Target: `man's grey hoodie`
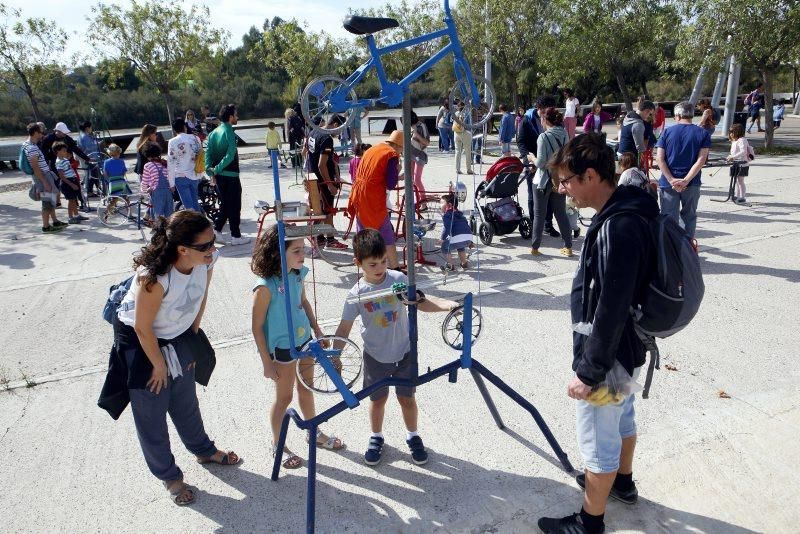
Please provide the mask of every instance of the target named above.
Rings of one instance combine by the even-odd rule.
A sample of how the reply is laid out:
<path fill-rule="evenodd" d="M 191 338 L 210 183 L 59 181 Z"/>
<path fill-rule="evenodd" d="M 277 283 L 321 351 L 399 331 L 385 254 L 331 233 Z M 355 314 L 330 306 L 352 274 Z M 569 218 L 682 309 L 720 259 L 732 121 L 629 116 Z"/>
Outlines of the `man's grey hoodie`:
<path fill-rule="evenodd" d="M 623 121 L 622 128 L 622 132 L 618 149 L 618 153 L 630 152 L 637 154 L 645 151 L 645 129 L 644 122 L 638 112 L 632 111 L 627 113 Z"/>

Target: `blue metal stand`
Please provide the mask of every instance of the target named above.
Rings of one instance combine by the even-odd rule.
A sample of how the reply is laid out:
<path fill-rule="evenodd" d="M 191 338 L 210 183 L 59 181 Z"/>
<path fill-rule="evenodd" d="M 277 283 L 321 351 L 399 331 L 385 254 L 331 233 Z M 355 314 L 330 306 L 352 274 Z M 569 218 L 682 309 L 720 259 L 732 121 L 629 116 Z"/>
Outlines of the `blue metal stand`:
<path fill-rule="evenodd" d="M 347 409 L 352 409 L 374 392 L 384 387 L 393 386 L 417 387 L 447 375 L 450 382 L 456 382 L 458 369 L 469 369 L 484 400 L 499 429 L 506 428 L 483 380 L 485 378 L 532 415 L 532 417 L 566 471 L 572 473 L 573 467 L 537 409 L 508 385 L 478 362 L 472 358 L 472 323 L 473 297 L 471 293 L 465 296 L 462 326 L 463 344 L 460 358 L 420 376 L 417 371 L 417 311 L 415 303 L 408 307 L 412 358 L 416 379 L 399 379 L 390 377 L 354 393 L 349 390 L 328 358 L 330 351 L 323 349 L 319 343 L 312 342 L 308 351 L 301 353 L 295 349 L 294 334 L 291 311 L 290 292 L 286 291 L 286 310 L 288 326 L 292 342 L 290 352 L 293 358 L 314 358 L 326 372 L 342 395 L 342 401 L 309 420 L 303 420 L 293 408 L 288 409 L 281 424 L 271 478 L 274 482 L 278 480 L 290 420 L 294 421 L 297 427 L 308 432 L 309 440 L 306 515 L 306 531 L 311 534 L 315 529 L 317 430 L 321 424 Z M 288 287 L 285 244 L 287 234 L 282 215 L 277 153 L 271 152 L 272 159 L 277 223 L 280 243 L 281 271 L 284 287 Z M 410 150 L 405 150 L 404 160 L 406 179 L 406 234 L 410 240 L 413 233 L 413 199 Z M 408 295 L 416 295 L 413 247 L 407 248 L 408 286 Z M 410 98 L 406 91 L 403 101 L 404 105 L 403 120 L 405 146 L 410 148 Z"/>

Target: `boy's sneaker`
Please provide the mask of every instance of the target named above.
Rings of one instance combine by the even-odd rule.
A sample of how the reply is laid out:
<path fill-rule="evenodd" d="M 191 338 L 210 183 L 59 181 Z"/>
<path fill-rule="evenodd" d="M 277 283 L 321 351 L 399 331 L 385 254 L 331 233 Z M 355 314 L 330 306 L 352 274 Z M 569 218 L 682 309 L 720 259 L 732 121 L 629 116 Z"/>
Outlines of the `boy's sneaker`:
<path fill-rule="evenodd" d="M 385 440 L 381 437 L 371 436 L 369 440 L 369 445 L 364 457 L 365 464 L 373 466 L 381 462 L 382 450 Z"/>
<path fill-rule="evenodd" d="M 636 503 L 638 499 L 638 490 L 633 482 L 631 488 L 623 491 L 617 488 L 615 482 L 611 489 L 609 496 L 614 499 L 625 504 L 632 505 Z M 576 476 L 576 483 L 583 489 L 585 489 L 585 473 L 581 473 Z"/>
<path fill-rule="evenodd" d="M 325 246 L 330 249 L 337 249 L 341 250 L 349 248 L 346 244 L 338 241 L 334 238 L 330 238 L 326 240 Z"/>
<path fill-rule="evenodd" d="M 80 221 L 84 221 L 89 220 L 89 217 L 86 217 L 79 214 L 76 218 L 77 219 Z"/>
<path fill-rule="evenodd" d="M 414 436 L 409 440 L 406 441 L 410 449 L 413 462 L 418 465 L 425 465 L 428 461 L 428 454 L 424 446 L 422 439 L 418 436 Z"/>
<path fill-rule="evenodd" d="M 42 227 L 42 232 L 45 233 L 54 233 L 62 231 L 64 228 L 64 226 L 56 226 L 50 225 L 52 226 Z"/>
<path fill-rule="evenodd" d="M 215 230 L 214 229 L 215 241 L 217 243 L 224 244 L 225 242 L 222 232 Z"/>
<path fill-rule="evenodd" d="M 543 517 L 538 520 L 537 524 L 541 532 L 548 534 L 587 534 L 589 532 L 583 524 L 579 513 L 577 513 L 561 518 L 549 518 Z M 604 529 L 599 532 L 605 532 Z"/>
<path fill-rule="evenodd" d="M 450 263 L 446 263 L 440 268 L 445 272 L 451 272 L 456 270 L 454 265 Z"/>
<path fill-rule="evenodd" d="M 78 224 L 82 221 L 77 217 L 69 217 L 68 219 L 68 223 L 71 224 Z"/>
<path fill-rule="evenodd" d="M 60 221 L 54 221 L 52 224 L 53 227 L 60 228 L 64 228 L 68 226 L 69 224 L 65 222 L 58 220 Z"/>

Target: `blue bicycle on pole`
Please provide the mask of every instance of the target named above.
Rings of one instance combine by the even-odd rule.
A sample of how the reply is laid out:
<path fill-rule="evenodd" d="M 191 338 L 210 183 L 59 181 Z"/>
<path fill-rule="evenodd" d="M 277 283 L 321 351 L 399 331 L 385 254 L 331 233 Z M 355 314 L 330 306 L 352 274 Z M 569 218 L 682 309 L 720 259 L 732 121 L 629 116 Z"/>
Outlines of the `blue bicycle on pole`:
<path fill-rule="evenodd" d="M 452 52 L 454 62 L 454 70 L 456 81 L 449 94 L 450 109 L 455 112 L 463 104 L 462 113 L 454 113 L 454 120 L 466 128 L 474 130 L 482 127 L 492 115 L 495 103 L 494 89 L 486 79 L 473 74 L 465 57 L 449 7 L 449 0 L 444 0 L 444 29 L 380 48 L 376 45 L 373 34 L 382 30 L 398 27 L 399 23 L 396 19 L 349 16 L 344 19 L 344 29 L 356 35 L 365 35 L 370 58 L 345 80 L 333 75 L 321 76 L 311 81 L 304 90 L 301 97 L 301 108 L 305 119 L 311 128 L 335 134 L 347 127 L 361 110 L 381 104 L 390 107 L 398 107 L 402 102 L 404 93 L 409 89 L 410 85 L 426 73 L 437 63 Z M 442 48 L 401 80 L 396 82 L 389 81 L 381 59 L 384 55 L 440 38 L 446 38 L 450 41 Z M 373 67 L 380 84 L 380 97 L 369 99 L 357 99 L 355 88 Z M 338 127 L 327 127 L 328 119 L 334 115 L 341 115 L 345 120 Z"/>

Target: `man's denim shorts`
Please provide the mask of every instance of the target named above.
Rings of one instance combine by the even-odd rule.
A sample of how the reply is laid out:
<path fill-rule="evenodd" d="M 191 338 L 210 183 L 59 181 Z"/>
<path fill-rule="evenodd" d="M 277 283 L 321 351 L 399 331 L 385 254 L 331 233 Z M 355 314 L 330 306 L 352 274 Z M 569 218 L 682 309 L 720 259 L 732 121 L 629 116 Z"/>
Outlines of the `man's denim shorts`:
<path fill-rule="evenodd" d="M 583 400 L 577 401 L 576 413 L 577 439 L 586 469 L 591 472 L 600 474 L 618 471 L 623 438 L 636 435 L 634 400 L 635 395 L 628 395 L 622 403 L 617 405 L 594 406 Z"/>

